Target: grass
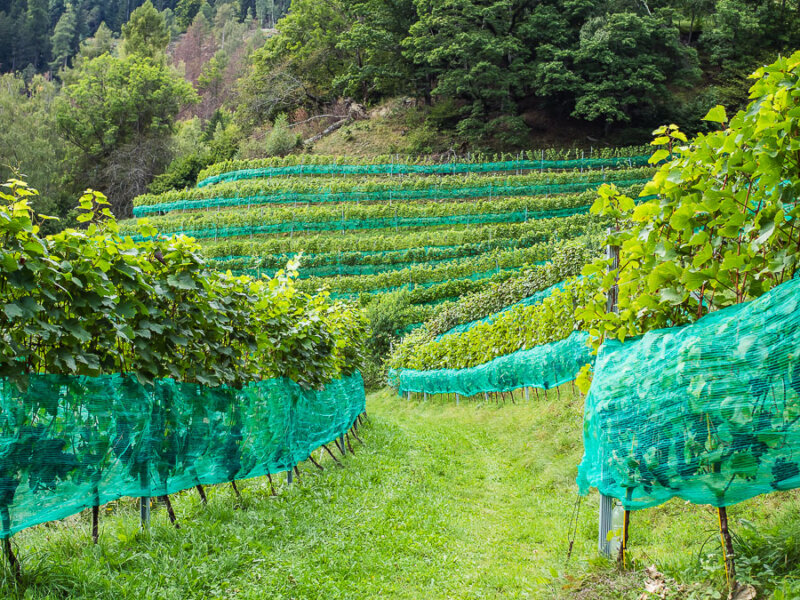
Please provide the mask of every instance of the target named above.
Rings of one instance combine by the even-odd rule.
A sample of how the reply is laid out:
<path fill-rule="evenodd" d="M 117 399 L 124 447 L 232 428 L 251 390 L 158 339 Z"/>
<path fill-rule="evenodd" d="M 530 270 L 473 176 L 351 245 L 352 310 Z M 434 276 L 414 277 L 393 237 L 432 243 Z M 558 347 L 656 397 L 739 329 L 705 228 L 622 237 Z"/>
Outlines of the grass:
<path fill-rule="evenodd" d="M 208 489 L 209 503 L 204 507 L 193 490 L 172 498 L 182 529 L 172 528 L 163 509 L 155 509 L 150 534 L 139 533 L 136 503 L 126 500 L 116 503 L 101 521 L 100 544 L 91 545 L 88 514 L 27 530 L 12 538 L 23 565 L 24 579 L 15 586 L 7 570 L 1 573 L 0 597 L 34 599 L 89 598 L 93 599 L 198 598 L 279 599 L 407 599 L 564 598 L 595 599 L 640 598 L 645 580 L 643 568 L 653 563 L 670 578 L 671 598 L 715 598 L 723 586 L 714 510 L 673 501 L 657 508 L 633 513 L 630 544 L 635 569 L 622 574 L 596 554 L 597 495 L 582 500 L 573 557 L 565 565 L 570 519 L 576 501 L 575 475 L 581 452 L 582 402 L 564 387 L 560 396 L 509 405 L 452 403 L 440 399 L 406 402 L 383 390 L 368 397 L 369 422 L 361 431 L 365 446 L 354 443 L 355 455 L 343 459 L 345 468 L 338 468 L 326 457 L 322 474 L 308 463 L 301 466 L 302 480 L 288 488 L 282 475 L 277 496 L 270 496 L 268 481 L 260 479 L 240 483 L 243 500 L 239 503 L 229 485 Z M 800 496 L 792 491 L 751 500 L 730 509 L 744 576 L 780 599 L 796 597 L 793 579 L 800 556 Z"/>

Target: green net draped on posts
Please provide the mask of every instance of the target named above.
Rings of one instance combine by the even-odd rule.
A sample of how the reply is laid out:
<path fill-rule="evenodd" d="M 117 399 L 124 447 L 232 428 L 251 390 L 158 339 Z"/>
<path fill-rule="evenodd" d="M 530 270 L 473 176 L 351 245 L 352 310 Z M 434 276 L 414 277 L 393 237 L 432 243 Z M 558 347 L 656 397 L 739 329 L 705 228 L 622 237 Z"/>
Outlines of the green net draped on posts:
<path fill-rule="evenodd" d="M 430 164 L 389 163 L 368 165 L 342 164 L 304 164 L 235 170 L 208 177 L 198 182 L 197 187 L 212 185 L 225 181 L 232 181 L 258 178 L 303 175 L 363 175 L 378 174 L 383 175 L 484 173 L 517 170 L 582 169 L 598 169 L 608 167 L 620 167 L 647 166 L 649 156 L 633 156 L 631 157 L 575 159 L 563 160 L 517 160 L 497 162 L 470 163 L 456 162 L 452 163 Z"/>
<path fill-rule="evenodd" d="M 252 383 L 239 390 L 158 379 L 153 385 L 142 385 L 131 375 L 88 377 L 31 374 L 26 392 L 5 380 L 0 383 L 0 537 L 5 537 L 32 525 L 62 518 L 124 496 L 160 496 L 202 484 L 215 484 L 287 470 L 306 458 L 315 449 L 345 433 L 365 407 L 364 383 L 359 373 L 331 382 L 322 390 L 305 390 L 289 379 L 275 379 Z"/>
<path fill-rule="evenodd" d="M 255 226 L 221 227 L 197 229 L 177 229 L 173 231 L 165 231 L 159 235 L 175 236 L 181 234 L 198 239 L 220 238 L 267 234 L 288 233 L 301 233 L 325 231 L 346 231 L 380 229 L 430 227 L 434 226 L 503 223 L 519 223 L 531 220 L 555 218 L 588 213 L 590 207 L 586 205 L 545 211 L 512 211 L 501 213 L 487 213 L 422 217 L 382 217 L 367 219 L 348 219 L 321 221 L 298 221 L 271 223 Z M 131 235 L 137 241 L 143 238 L 139 235 Z"/>
<path fill-rule="evenodd" d="M 564 339 L 500 357 L 481 365 L 464 369 L 444 369 L 423 371 L 408 369 L 391 369 L 388 376 L 389 384 L 401 394 L 408 392 L 435 394 L 457 393 L 467 397 L 489 392 L 506 392 L 525 387 L 548 389 L 559 386 L 575 379 L 580 369 L 586 364 L 592 362 L 591 349 L 587 344 L 588 334 L 577 331 Z"/>
<path fill-rule="evenodd" d="M 675 496 L 699 504 L 727 506 L 764 493 L 800 487 L 800 280 L 795 279 L 776 287 L 756 300 L 714 312 L 691 325 L 653 331 L 626 343 L 608 342 L 601 347 L 585 409 L 583 458 L 577 480 L 582 494 L 591 486 L 622 501 L 626 509 L 653 507 Z"/>
<path fill-rule="evenodd" d="M 424 200 L 436 200 L 478 198 L 489 198 L 501 196 L 527 196 L 574 193 L 594 189 L 607 182 L 604 176 L 602 179 L 583 182 L 552 184 L 512 184 L 441 188 L 434 186 L 424 189 L 401 190 L 397 189 L 366 191 L 330 192 L 292 192 L 268 194 L 259 194 L 240 197 L 218 197 L 181 200 L 170 202 L 133 206 L 133 217 L 157 213 L 227 207 L 255 206 L 269 204 L 316 203 L 369 202 Z M 620 187 L 628 187 L 643 184 L 650 180 L 640 179 L 609 179 L 607 183 L 613 183 Z"/>

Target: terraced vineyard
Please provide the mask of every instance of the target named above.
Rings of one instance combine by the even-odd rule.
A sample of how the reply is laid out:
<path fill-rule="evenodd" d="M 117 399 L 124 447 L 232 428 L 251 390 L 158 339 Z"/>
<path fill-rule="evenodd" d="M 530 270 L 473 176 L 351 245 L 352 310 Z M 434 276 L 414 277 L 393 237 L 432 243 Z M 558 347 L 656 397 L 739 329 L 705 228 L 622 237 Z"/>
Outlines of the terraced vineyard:
<path fill-rule="evenodd" d="M 566 244 L 590 250 L 596 248 L 605 225 L 602 219 L 588 214 L 597 187 L 608 181 L 635 196 L 655 170 L 647 164 L 646 148 L 623 148 L 590 158 L 552 151 L 507 157 L 475 157 L 465 161 L 444 163 L 418 159 L 293 156 L 252 161 L 236 161 L 215 165 L 201 173 L 197 187 L 158 195 L 146 194 L 134 200 L 134 217 L 148 217 L 161 235 L 185 234 L 197 238 L 219 269 L 239 274 L 271 276 L 302 253 L 299 286 L 306 291 L 329 290 L 334 297 L 358 300 L 368 305 L 380 298 L 402 299 L 402 314 L 395 316 L 395 333 L 407 332 L 464 295 L 489 288 L 516 287 L 530 293 L 538 291 L 523 283 L 541 279 L 541 266 Z M 122 230 L 135 236 L 135 219 L 122 224 Z M 572 275 L 587 256 L 583 256 L 568 271 Z"/>

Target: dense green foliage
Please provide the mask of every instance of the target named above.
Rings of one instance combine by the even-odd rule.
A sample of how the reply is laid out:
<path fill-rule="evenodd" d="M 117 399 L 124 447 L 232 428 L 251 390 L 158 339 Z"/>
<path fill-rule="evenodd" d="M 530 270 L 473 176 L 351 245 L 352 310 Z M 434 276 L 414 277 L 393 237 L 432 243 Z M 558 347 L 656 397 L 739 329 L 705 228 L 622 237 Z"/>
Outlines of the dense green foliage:
<path fill-rule="evenodd" d="M 189 84 L 175 75 L 161 60 L 154 60 L 145 55 L 135 54 L 120 58 L 105 54 L 82 63 L 70 76 L 56 107 L 57 124 L 64 137 L 76 150 L 74 169 L 78 169 L 115 198 L 114 206 L 116 214 L 125 216 L 130 198 L 144 191 L 151 178 L 165 167 L 169 156 L 169 136 L 173 131 L 175 119 L 181 107 L 195 99 L 195 93 Z"/>
<path fill-rule="evenodd" d="M 433 227 L 400 233 L 385 230 L 374 232 L 366 231 L 333 236 L 324 234 L 310 234 L 293 237 L 274 237 L 254 239 L 227 239 L 203 244 L 204 253 L 208 256 L 220 258 L 238 256 L 295 255 L 300 252 L 305 253 L 304 264 L 316 264 L 316 255 L 341 257 L 342 264 L 373 263 L 388 261 L 388 256 L 395 256 L 422 257 L 432 252 L 443 252 L 465 246 L 469 247 L 500 240 L 515 240 L 521 243 L 573 238 L 593 229 L 598 217 L 591 215 L 579 214 L 563 218 L 534 220 L 521 223 L 505 223 L 484 225 L 480 227 L 442 228 Z"/>
<path fill-rule="evenodd" d="M 216 185 L 160 194 L 145 194 L 134 199 L 134 215 L 139 216 L 149 213 L 248 205 L 308 202 L 378 201 L 461 198 L 489 198 L 505 195 L 541 195 L 581 191 L 607 181 L 613 181 L 625 186 L 642 183 L 653 173 L 653 168 L 644 167 L 635 169 L 579 172 L 539 173 L 505 176 L 471 175 L 446 175 L 438 177 L 409 176 L 400 178 L 385 177 L 311 178 L 269 178 L 220 183 Z"/>
<path fill-rule="evenodd" d="M 454 327 L 480 319 L 497 312 L 563 280 L 578 274 L 583 267 L 592 258 L 592 250 L 585 239 L 567 244 L 557 250 L 547 264 L 501 283 L 490 286 L 483 290 L 463 296 L 457 301 L 437 311 L 436 315 L 424 323 L 424 332 L 430 336 L 438 336 L 446 333 Z"/>
<path fill-rule="evenodd" d="M 449 369 L 463 369 L 483 364 L 493 359 L 524 349 L 530 348 L 566 338 L 581 324 L 572 317 L 575 306 L 585 305 L 596 288 L 588 279 L 572 279 L 563 291 L 557 289 L 540 303 L 530 306 L 521 305 L 500 313 L 489 323 L 479 323 L 466 331 L 431 339 L 429 333 L 424 329 L 417 330 L 406 337 L 393 351 L 388 361 L 388 367 L 422 370 Z"/>
<path fill-rule="evenodd" d="M 51 237 L 40 236 L 38 221 L 44 218 L 32 211 L 27 200 L 36 194 L 19 181 L 11 180 L 0 198 L 8 204 L 0 211 L 3 245 L 0 255 L 1 326 L 0 351 L 0 374 L 23 383 L 27 373 L 98 375 L 105 373 L 132 373 L 145 383 L 161 376 L 210 385 L 228 384 L 239 386 L 250 380 L 286 376 L 305 386 L 318 386 L 341 373 L 358 368 L 365 331 L 361 315 L 329 302 L 325 296 L 310 297 L 295 289 L 292 270 L 272 280 L 229 277 L 209 270 L 193 241 L 180 237 L 158 242 L 135 242 L 119 237 L 117 225 L 102 194 L 90 192 L 81 197 L 79 221 L 89 224 L 85 230 L 67 229 Z M 156 231 L 144 224 L 143 234 L 152 235 Z"/>
<path fill-rule="evenodd" d="M 332 175 L 353 174 L 350 169 L 364 168 L 364 173 L 371 173 L 370 167 L 374 167 L 377 174 L 404 174 L 415 173 L 427 167 L 433 172 L 444 174 L 459 172 L 491 172 L 533 168 L 548 170 L 555 168 L 578 168 L 591 165 L 593 159 L 609 161 L 607 166 L 626 166 L 626 160 L 636 156 L 637 165 L 641 156 L 649 156 L 651 149 L 647 147 L 624 147 L 602 148 L 594 153 L 576 149 L 552 149 L 512 154 L 506 153 L 496 154 L 492 156 L 480 153 L 458 158 L 456 162 L 442 162 L 427 156 L 401 156 L 393 155 L 364 157 L 332 156 L 317 154 L 299 154 L 247 160 L 234 160 L 216 163 L 201 171 L 197 178 L 198 186 L 210 185 L 222 175 L 230 175 L 229 179 L 241 179 L 237 172 L 257 169 L 265 172 L 255 177 L 289 174 L 322 174 L 322 169 L 330 167 Z M 552 161 L 570 161 L 574 163 L 559 167 L 552 167 Z M 296 169 L 289 173 L 280 172 L 285 169 Z M 533 162 L 530 168 L 520 163 Z M 437 167 L 441 167 L 441 171 L 433 171 Z"/>
<path fill-rule="evenodd" d="M 800 263 L 800 241 L 797 234 L 800 182 L 800 51 L 756 71 L 750 93 L 753 102 L 729 120 L 723 107 L 714 107 L 705 118 L 720 129 L 696 137 L 690 142 L 673 126 L 658 129 L 654 144 L 662 148 L 653 157 L 674 157 L 654 177 L 642 193 L 657 193 L 660 200 L 645 202 L 634 208 L 634 202 L 610 186 L 602 189 L 593 209 L 623 223 L 609 241 L 620 248 L 620 268 L 612 269 L 608 261 L 596 262 L 585 272 L 604 276 L 600 293 L 583 315 L 586 320 L 600 323 L 591 331 L 599 343 L 605 336 L 624 338 L 669 325 L 690 323 L 713 311 L 756 298 L 795 275 Z M 606 313 L 601 295 L 617 282 L 619 289 L 619 315 Z"/>
<path fill-rule="evenodd" d="M 352 202 L 342 206 L 337 204 L 286 206 L 267 205 L 221 211 L 177 212 L 148 219 L 164 233 L 192 232 L 193 237 L 226 237 L 230 235 L 247 235 L 246 229 L 236 233 L 226 232 L 226 228 L 250 228 L 254 234 L 285 231 L 357 229 L 404 227 L 449 223 L 456 224 L 475 222 L 505 222 L 550 217 L 552 211 L 561 211 L 568 215 L 588 211 L 594 192 L 544 197 L 506 197 L 492 200 L 444 202 L 425 201 L 399 204 L 363 204 Z M 134 232 L 136 224 L 127 220 L 122 226 L 124 232 Z"/>
<path fill-rule="evenodd" d="M 296 0 L 278 28 L 280 32 L 256 55 L 252 71 L 245 83 L 242 112 L 253 123 L 302 105 L 313 109 L 343 94 L 368 102 L 401 93 L 439 103 L 438 113 L 431 115 L 433 125 L 455 126 L 459 134 L 469 139 L 495 138 L 501 145 L 524 145 L 527 136 L 526 111 L 538 109 L 559 120 L 569 117 L 608 126 L 615 124 L 646 125 L 668 117 L 696 128 L 705 109 L 726 92 L 726 82 L 766 57 L 800 44 L 800 5 L 794 2 L 728 0 L 719 3 L 658 0 L 648 3 L 619 0 L 592 2 L 514 0 L 488 4 L 472 0 L 374 0 L 319 2 Z M 681 89 L 699 84 L 702 66 L 717 83 L 695 102 L 680 106 Z"/>

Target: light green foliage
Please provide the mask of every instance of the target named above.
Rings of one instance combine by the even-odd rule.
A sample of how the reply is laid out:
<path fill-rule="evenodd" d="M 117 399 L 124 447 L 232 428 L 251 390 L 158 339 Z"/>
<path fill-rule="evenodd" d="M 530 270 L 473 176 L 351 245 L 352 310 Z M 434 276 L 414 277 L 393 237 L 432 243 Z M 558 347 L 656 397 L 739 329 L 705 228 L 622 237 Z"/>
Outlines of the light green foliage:
<path fill-rule="evenodd" d="M 586 158 L 584 150 L 570 149 L 552 149 L 513 154 L 490 155 L 477 154 L 459 158 L 452 162 L 439 162 L 432 157 L 420 156 L 376 156 L 364 157 L 330 156 L 315 154 L 290 155 L 258 159 L 228 161 L 214 164 L 201 172 L 198 178 L 198 188 L 224 181 L 288 175 L 345 175 L 428 174 L 489 173 L 525 170 L 548 171 L 560 169 L 598 169 L 640 166 L 647 163 L 650 153 L 650 147 L 621 147 L 604 149 Z"/>
<path fill-rule="evenodd" d="M 495 196 L 549 194 L 579 191 L 588 187 L 596 187 L 604 181 L 631 182 L 643 183 L 654 171 L 649 166 L 633 169 L 621 169 L 602 173 L 595 171 L 583 173 L 574 171 L 520 175 L 494 176 L 480 174 L 458 175 L 445 175 L 441 177 L 411 176 L 398 179 L 386 175 L 339 178 L 328 177 L 276 178 L 247 179 L 158 195 L 145 195 L 135 198 L 135 207 L 152 207 L 147 212 L 168 212 L 170 208 L 203 208 L 218 206 L 227 199 L 229 205 L 272 204 L 302 200 L 291 195 L 306 195 L 308 200 L 319 202 L 337 202 L 347 200 L 384 200 L 442 198 L 490 198 Z M 187 204 L 171 207 L 170 204 L 183 202 Z M 147 214 L 142 209 L 136 214 Z M 341 198 L 335 194 L 345 194 Z"/>
<path fill-rule="evenodd" d="M 267 134 L 264 145 L 264 154 L 267 156 L 282 156 L 287 154 L 299 146 L 302 142 L 301 136 L 291 131 L 286 114 L 282 113 L 276 117 L 271 130 Z"/>
<path fill-rule="evenodd" d="M 105 53 L 111 54 L 114 48 L 115 42 L 111 29 L 107 26 L 105 22 L 101 22 L 94 36 L 82 41 L 80 45 L 79 59 L 90 60 L 99 56 Z"/>
<path fill-rule="evenodd" d="M 597 207 L 608 214 L 611 209 L 632 219 L 634 227 L 614 236 L 612 243 L 621 245 L 620 269 L 609 271 L 608 261 L 597 261 L 584 272 L 602 278 L 601 292 L 580 318 L 596 323 L 591 332 L 598 343 L 605 337 L 616 337 L 621 340 L 660 327 L 693 322 L 709 312 L 756 298 L 796 274 L 800 248 L 796 224 L 799 214 L 800 179 L 796 170 L 800 148 L 800 52 L 759 70 L 752 76 L 756 80 L 750 91 L 751 104 L 727 121 L 725 111 L 720 107 L 711 110 L 706 118 L 721 127 L 717 130 L 689 141 L 674 125 L 657 130 L 653 144 L 659 148 L 653 158 L 675 158 L 661 168 L 641 193 L 658 194 L 660 199 L 643 203 L 635 207 L 612 189 L 605 190 Z M 619 282 L 619 315 L 605 313 L 605 294 L 615 280 Z M 624 201 L 616 209 L 610 206 L 614 198 Z"/>
<path fill-rule="evenodd" d="M 33 197 L 32 204 L 36 209 L 48 214 L 65 215 L 69 207 L 63 205 L 62 179 L 66 173 L 66 165 L 62 162 L 66 150 L 64 142 L 57 134 L 54 111 L 57 89 L 55 84 L 37 75 L 27 86 L 20 75 L 5 74 L 0 77 L 0 178 L 5 179 L 17 175 L 28 180 L 40 190 L 40 195 Z"/>
<path fill-rule="evenodd" d="M 403 286 L 423 285 L 474 276 L 476 274 L 488 274 L 507 269 L 515 269 L 543 261 L 551 255 L 552 247 L 545 244 L 539 244 L 531 248 L 488 252 L 475 257 L 430 264 L 426 263 L 411 266 L 398 271 L 390 271 L 374 274 L 332 278 L 324 277 L 311 277 L 300 284 L 303 289 L 314 290 L 324 288 L 336 293 L 374 292 L 393 289 Z"/>
<path fill-rule="evenodd" d="M 240 387 L 244 382 L 275 377 L 288 377 L 305 387 L 317 386 L 357 367 L 364 335 L 362 318 L 330 302 L 325 296 L 311 297 L 295 290 L 293 268 L 271 280 L 236 278 L 210 272 L 198 254 L 198 246 L 184 237 L 160 242 L 135 242 L 119 236 L 118 227 L 102 193 L 88 191 L 81 199 L 79 221 L 89 226 L 84 231 L 66 230 L 50 238 L 40 237 L 38 221 L 42 218 L 31 211 L 27 199 L 37 194 L 19 181 L 11 180 L 1 198 L 9 205 L 0 213 L 5 242 L 0 260 L 2 275 L 0 373 L 14 381 L 23 381 L 28 373 L 42 373 L 96 376 L 105 373 L 131 373 L 145 383 L 161 376 L 208 385 L 228 384 Z M 155 229 L 142 223 L 140 233 L 153 236 Z"/>
<path fill-rule="evenodd" d="M 258 206 L 221 211 L 175 212 L 152 218 L 162 232 L 169 233 L 190 232 L 197 238 L 224 237 L 254 233 L 276 233 L 292 231 L 342 231 L 358 229 L 379 229 L 441 225 L 457 225 L 523 221 L 573 215 L 587 212 L 593 193 L 586 192 L 582 194 L 567 194 L 549 197 L 542 196 L 508 197 L 492 200 L 484 199 L 472 202 L 454 201 L 426 201 L 402 204 L 349 202 L 342 204 L 331 202 L 320 204 L 299 204 L 296 208 L 288 204 Z M 122 226 L 125 231 L 134 232 L 135 223 L 126 221 Z"/>
<path fill-rule="evenodd" d="M 597 217 L 589 215 L 576 215 L 564 218 L 535 220 L 521 223 L 504 223 L 457 229 L 441 229 L 433 228 L 397 233 L 387 231 L 371 232 L 360 232 L 333 236 L 321 234 L 298 237 L 275 237 L 249 240 L 241 239 L 230 239 L 203 243 L 204 252 L 211 257 L 245 256 L 290 255 L 305 252 L 304 264 L 316 264 L 316 255 L 335 255 L 342 264 L 357 264 L 362 263 L 379 264 L 387 261 L 386 253 L 401 254 L 404 260 L 414 258 L 421 260 L 432 253 L 442 252 L 465 246 L 483 246 L 499 240 L 515 241 L 519 246 L 539 241 L 574 238 L 594 230 Z"/>
<path fill-rule="evenodd" d="M 119 59 L 106 54 L 82 63 L 68 75 L 64 89 L 56 105 L 56 119 L 60 133 L 73 148 L 75 177 L 92 179 L 110 196 L 116 213 L 122 215 L 128 214 L 132 197 L 143 191 L 154 174 L 164 168 L 169 158 L 169 141 L 174 128 L 174 121 L 181 107 L 197 98 L 190 84 L 177 76 L 161 61 L 155 62 L 148 57 L 135 53 Z"/>
<path fill-rule="evenodd" d="M 567 338 L 580 325 L 579 321 L 569 318 L 575 307 L 583 305 L 596 287 L 587 279 L 569 281 L 563 291 L 556 290 L 539 304 L 531 306 L 521 306 L 504 312 L 491 322 L 478 324 L 467 331 L 443 336 L 437 340 L 432 340 L 429 332 L 422 330 L 410 334 L 392 354 L 388 362 L 389 366 L 396 369 L 404 368 L 418 370 L 453 369 L 464 369 L 483 364 L 502 356 Z"/>
<path fill-rule="evenodd" d="M 441 335 L 460 325 L 480 319 L 497 312 L 569 277 L 577 275 L 592 255 L 585 238 L 577 242 L 567 244 L 557 250 L 547 264 L 533 269 L 523 274 L 475 293 L 466 295 L 440 311 L 424 324 L 424 332 L 433 337 Z"/>
<path fill-rule="evenodd" d="M 315 0 L 293 0 L 291 11 L 281 20 L 279 26 L 280 34 L 269 38 L 263 47 L 253 53 L 251 71 L 242 83 L 242 96 L 238 114 L 243 124 L 248 127 L 275 118 L 279 113 L 293 110 L 299 106 L 313 106 L 323 98 L 332 98 L 332 80 L 343 71 L 343 53 L 336 48 L 339 36 L 346 27 L 346 12 L 341 2 L 319 2 Z"/>
<path fill-rule="evenodd" d="M 170 37 L 163 15 L 156 10 L 151 1 L 148 0 L 131 14 L 130 20 L 122 28 L 122 34 L 123 40 L 122 47 L 125 53 L 129 55 L 135 54 L 153 59 L 161 58 L 169 41 Z"/>

